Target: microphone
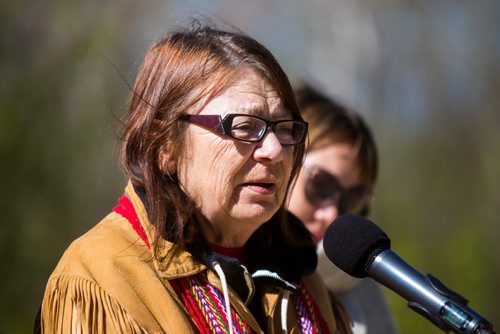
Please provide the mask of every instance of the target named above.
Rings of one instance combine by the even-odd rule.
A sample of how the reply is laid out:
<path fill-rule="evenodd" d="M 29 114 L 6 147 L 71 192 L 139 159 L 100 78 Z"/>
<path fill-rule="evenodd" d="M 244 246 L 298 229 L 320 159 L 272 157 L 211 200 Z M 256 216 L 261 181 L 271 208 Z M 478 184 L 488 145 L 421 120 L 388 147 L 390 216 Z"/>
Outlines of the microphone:
<path fill-rule="evenodd" d="M 425 317 L 437 326 L 447 333 L 452 332 L 460 334 L 495 334 L 491 323 L 467 306 L 468 300 L 448 288 L 431 274 L 423 275 L 402 259 L 390 249 L 390 239 L 376 224 L 361 216 L 349 214 L 340 216 L 327 228 L 323 242 L 324 251 L 328 258 L 338 267 L 349 275 L 360 278 L 369 277 L 397 293 L 408 301 L 408 307 Z"/>

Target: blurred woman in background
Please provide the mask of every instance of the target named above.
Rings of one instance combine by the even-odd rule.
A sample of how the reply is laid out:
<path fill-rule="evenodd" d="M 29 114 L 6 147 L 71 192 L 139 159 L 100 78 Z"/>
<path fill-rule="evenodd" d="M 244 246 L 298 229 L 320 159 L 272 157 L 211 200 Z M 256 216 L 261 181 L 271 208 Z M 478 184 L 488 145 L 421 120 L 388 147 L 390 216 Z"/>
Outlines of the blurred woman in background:
<path fill-rule="evenodd" d="M 309 137 L 305 160 L 290 196 L 289 210 L 302 220 L 318 244 L 319 266 L 318 270 L 329 289 L 340 297 L 353 321 L 355 334 L 396 334 L 394 321 L 380 286 L 369 278 L 361 280 L 350 276 L 341 271 L 325 256 L 322 246 L 322 240 L 327 227 L 340 215 L 350 213 L 368 215 L 378 171 L 378 161 L 376 145 L 370 130 L 359 114 L 352 112 L 309 85 L 304 85 L 296 91 L 299 107 L 303 117 L 309 124 Z"/>

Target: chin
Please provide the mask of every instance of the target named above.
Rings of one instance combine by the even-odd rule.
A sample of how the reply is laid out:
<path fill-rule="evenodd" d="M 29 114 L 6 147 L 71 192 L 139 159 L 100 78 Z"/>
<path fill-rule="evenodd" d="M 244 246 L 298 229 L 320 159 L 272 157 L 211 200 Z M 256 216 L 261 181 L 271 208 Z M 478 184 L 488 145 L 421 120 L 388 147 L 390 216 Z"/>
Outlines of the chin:
<path fill-rule="evenodd" d="M 244 221 L 249 221 L 249 222 L 258 224 L 259 226 L 271 219 L 274 214 L 278 211 L 279 205 L 266 202 L 261 202 L 257 203 L 247 204 L 240 209 L 237 215 Z"/>

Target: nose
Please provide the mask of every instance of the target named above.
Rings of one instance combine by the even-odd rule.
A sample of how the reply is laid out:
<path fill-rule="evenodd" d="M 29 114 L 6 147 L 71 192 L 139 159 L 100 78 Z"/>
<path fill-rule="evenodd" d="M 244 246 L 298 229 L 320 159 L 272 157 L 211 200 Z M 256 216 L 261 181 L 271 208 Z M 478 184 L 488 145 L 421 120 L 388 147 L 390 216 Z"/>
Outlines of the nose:
<path fill-rule="evenodd" d="M 257 161 L 268 161 L 274 163 L 282 161 L 284 157 L 284 149 L 277 137 L 272 131 L 268 131 L 262 139 L 257 145 L 256 149 L 254 151 L 254 159 Z"/>
<path fill-rule="evenodd" d="M 329 205 L 327 206 L 319 207 L 315 210 L 314 214 L 314 218 L 321 226 L 321 231 L 322 237 L 326 231 L 327 227 L 339 216 L 339 213 L 337 205 Z"/>

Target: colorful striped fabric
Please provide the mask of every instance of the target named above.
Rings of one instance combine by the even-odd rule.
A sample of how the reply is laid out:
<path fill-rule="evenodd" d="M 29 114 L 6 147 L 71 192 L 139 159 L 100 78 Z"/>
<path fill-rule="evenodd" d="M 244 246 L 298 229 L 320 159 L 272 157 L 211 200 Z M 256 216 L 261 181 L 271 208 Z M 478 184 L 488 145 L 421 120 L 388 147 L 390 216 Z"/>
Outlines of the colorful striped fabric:
<path fill-rule="evenodd" d="M 228 327 L 224 301 L 224 298 L 221 292 L 209 282 L 205 272 L 200 274 L 185 278 L 181 278 L 171 281 L 172 286 L 181 300 L 187 308 L 193 318 L 196 325 L 202 334 L 224 334 L 229 332 Z M 233 309 L 231 310 L 233 326 L 233 333 L 252 333 L 251 329 Z"/>
<path fill-rule="evenodd" d="M 329 332 L 328 328 L 317 306 L 313 300 L 307 288 L 303 282 L 297 292 L 293 294 L 293 303 L 297 311 L 300 320 L 300 324 L 302 328 L 302 333 L 307 334 L 317 334 L 322 333 L 324 334 Z"/>

